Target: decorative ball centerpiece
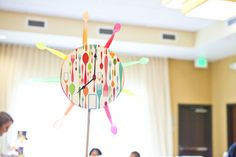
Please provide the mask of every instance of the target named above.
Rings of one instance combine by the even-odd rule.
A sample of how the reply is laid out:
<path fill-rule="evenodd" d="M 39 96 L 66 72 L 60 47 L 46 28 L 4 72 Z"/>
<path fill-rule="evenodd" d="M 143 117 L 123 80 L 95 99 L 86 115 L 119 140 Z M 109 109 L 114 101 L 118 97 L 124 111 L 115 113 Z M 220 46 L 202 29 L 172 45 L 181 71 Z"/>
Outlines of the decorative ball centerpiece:
<path fill-rule="evenodd" d="M 115 100 L 119 95 L 123 88 L 124 82 L 124 72 L 122 64 L 119 59 L 114 52 L 110 52 L 108 48 L 98 45 L 89 45 L 82 47 L 78 48 L 68 55 L 67 58 L 63 64 L 61 70 L 61 75 L 60 80 L 62 89 L 70 101 L 74 104 L 80 107 L 87 109 L 98 109 L 103 108 L 109 103 Z"/>
<path fill-rule="evenodd" d="M 115 125 L 113 124 L 112 119 L 108 105 L 116 99 L 120 94 L 123 90 L 125 78 L 124 71 L 124 67 L 140 63 L 141 64 L 145 64 L 149 61 L 148 58 L 142 58 L 138 61 L 123 63 L 114 52 L 109 50 L 109 48 L 113 40 L 116 33 L 120 31 L 121 25 L 117 24 L 114 25 L 113 32 L 107 43 L 103 46 L 95 44 L 87 44 L 87 28 L 88 14 L 86 11 L 83 15 L 83 45 L 73 51 L 67 55 L 57 50 L 48 47 L 41 42 L 36 44 L 37 48 L 43 50 L 47 50 L 57 56 L 63 59 L 64 61 L 61 67 L 60 79 L 60 83 L 63 91 L 67 97 L 69 99 L 70 103 L 63 115 L 62 118 L 55 122 L 55 126 L 59 125 L 60 127 L 62 121 L 74 106 L 77 106 L 88 110 L 87 130 L 86 157 L 87 157 L 88 153 L 89 132 L 90 122 L 90 113 L 92 109 L 100 109 L 104 108 L 107 116 L 111 125 L 111 132 L 116 135 L 117 129 Z M 127 89 L 127 93 L 130 93 Z"/>

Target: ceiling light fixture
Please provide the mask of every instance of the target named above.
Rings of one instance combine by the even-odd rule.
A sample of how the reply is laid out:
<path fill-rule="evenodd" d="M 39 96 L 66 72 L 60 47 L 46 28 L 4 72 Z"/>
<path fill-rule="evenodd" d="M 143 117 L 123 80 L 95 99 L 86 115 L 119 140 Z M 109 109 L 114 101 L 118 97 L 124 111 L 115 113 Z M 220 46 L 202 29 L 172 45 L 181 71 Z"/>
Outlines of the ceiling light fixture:
<path fill-rule="evenodd" d="M 231 70 L 236 70 L 236 62 L 234 62 L 230 64 L 229 67 Z"/>
<path fill-rule="evenodd" d="M 184 4 L 182 9 L 183 13 L 187 16 L 203 18 L 209 19 L 220 20 L 226 20 L 236 15 L 236 0 L 186 0 Z"/>
<path fill-rule="evenodd" d="M 227 20 L 235 16 L 236 14 L 236 0 L 179 0 L 182 4 L 182 7 L 181 4 L 176 5 L 178 0 L 163 0 L 163 4 L 167 7 L 172 8 L 177 8 L 181 9 L 184 15 L 191 17 L 202 18 L 206 19 L 221 20 Z"/>
<path fill-rule="evenodd" d="M 185 0 L 162 0 L 162 4 L 169 8 L 177 9 L 181 9 Z"/>

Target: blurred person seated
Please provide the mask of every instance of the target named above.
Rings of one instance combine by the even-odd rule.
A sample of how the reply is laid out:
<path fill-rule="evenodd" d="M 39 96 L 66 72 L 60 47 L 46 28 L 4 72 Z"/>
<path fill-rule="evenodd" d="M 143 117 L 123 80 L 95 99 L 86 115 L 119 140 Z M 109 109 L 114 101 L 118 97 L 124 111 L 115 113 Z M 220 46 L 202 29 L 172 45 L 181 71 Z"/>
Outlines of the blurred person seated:
<path fill-rule="evenodd" d="M 140 153 L 136 151 L 132 151 L 134 152 L 131 152 L 130 157 L 140 157 Z"/>
<path fill-rule="evenodd" d="M 96 148 L 94 148 L 90 151 L 89 156 L 92 157 L 102 157 L 102 153 L 100 149 Z"/>
<path fill-rule="evenodd" d="M 229 148 L 228 153 L 228 157 L 236 157 L 236 142 L 232 144 Z"/>

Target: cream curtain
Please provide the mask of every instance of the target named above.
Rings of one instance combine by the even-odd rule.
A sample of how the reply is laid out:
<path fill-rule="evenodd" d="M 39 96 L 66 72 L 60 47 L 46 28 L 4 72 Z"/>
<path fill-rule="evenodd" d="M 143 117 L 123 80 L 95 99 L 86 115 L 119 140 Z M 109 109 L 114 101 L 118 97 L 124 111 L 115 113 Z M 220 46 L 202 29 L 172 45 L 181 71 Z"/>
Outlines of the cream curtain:
<path fill-rule="evenodd" d="M 150 62 L 146 65 L 136 65 L 125 69 L 125 87 L 133 92 L 136 96 L 137 100 L 141 100 L 140 102 L 134 101 L 140 109 L 147 114 L 141 114 L 142 116 L 146 116 L 146 122 L 140 122 L 139 130 L 143 129 L 142 125 L 146 125 L 146 132 L 138 138 L 148 140 L 150 144 L 150 150 L 146 153 L 149 157 L 164 156 L 173 156 L 172 149 L 173 142 L 172 141 L 172 117 L 170 105 L 169 80 L 168 75 L 168 60 L 164 58 L 150 58 Z M 0 83 L 1 90 L 0 99 L 0 109 L 9 111 L 11 113 L 18 104 L 13 101 L 15 97 L 19 86 L 28 80 L 34 78 L 45 79 L 51 77 L 59 77 L 61 64 L 62 64 L 63 60 L 47 52 L 39 50 L 31 46 L 0 44 L 0 74 L 1 72 Z M 122 62 L 138 60 L 140 57 L 122 56 L 121 57 Z M 145 156 L 145 150 L 141 150 L 141 154 Z M 130 111 L 131 116 L 139 116 L 134 114 Z M 142 96 L 142 100 L 138 98 Z M 135 107 L 131 110 L 135 111 Z"/>
<path fill-rule="evenodd" d="M 151 58 L 146 70 L 146 76 L 147 99 L 148 101 L 151 119 L 151 133 L 153 136 L 155 144 L 153 149 L 159 149 L 156 153 L 160 156 L 173 156 L 172 151 L 172 133 L 173 135 L 172 126 L 172 118 L 170 100 L 169 84 L 168 69 L 168 63 L 167 59 L 157 58 Z"/>
<path fill-rule="evenodd" d="M 60 67 L 62 60 L 49 53 L 43 52 L 31 46 L 12 45 L 4 44 L 0 44 L 0 74 L 1 72 L 0 83 L 1 90 L 0 99 L 0 110 L 7 110 L 11 107 L 12 101 L 13 96 L 14 98 L 15 90 L 20 84 L 25 81 L 32 78 L 45 78 L 58 76 L 60 72 Z"/>
<path fill-rule="evenodd" d="M 173 134 L 172 127 L 172 118 L 170 100 L 169 84 L 168 67 L 168 60 L 163 58 L 149 58 L 149 63 L 146 65 L 137 65 L 126 69 L 126 74 L 129 75 L 125 77 L 128 78 L 126 83 L 129 88 L 135 90 L 133 91 L 138 91 L 138 89 L 142 89 L 146 92 L 144 94 L 148 110 L 148 114 L 150 115 L 150 132 L 153 144 L 152 150 L 156 150 L 152 156 L 173 156 L 172 148 L 173 144 L 173 140 L 172 135 Z M 123 59 L 130 61 L 134 60 L 138 60 L 138 57 L 126 57 Z M 136 87 L 130 87 L 129 85 L 132 85 Z M 132 82 L 136 82 L 133 85 Z"/>
<path fill-rule="evenodd" d="M 34 78 L 45 78 L 49 77 L 58 76 L 60 68 L 61 60 L 54 56 L 48 53 L 43 53 L 36 49 L 31 46 L 13 45 L 7 44 L 0 44 L 0 75 L 1 73 L 0 82 L 0 110 L 9 112 L 14 117 L 14 107 L 18 104 L 14 104 L 14 99 L 16 96 L 17 91 L 19 86 L 29 79 Z M 0 147 L 2 153 L 6 153 L 8 149 L 8 144 L 7 139 L 9 135 L 4 134 L 1 140 L 1 149 Z M 17 123 L 16 119 L 13 120 Z"/>

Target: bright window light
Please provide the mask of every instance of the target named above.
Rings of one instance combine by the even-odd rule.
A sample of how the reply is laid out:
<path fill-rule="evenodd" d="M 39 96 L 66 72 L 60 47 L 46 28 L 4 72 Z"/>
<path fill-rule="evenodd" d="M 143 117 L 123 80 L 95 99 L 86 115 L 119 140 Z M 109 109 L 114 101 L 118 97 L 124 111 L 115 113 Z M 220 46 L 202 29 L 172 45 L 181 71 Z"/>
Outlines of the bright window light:
<path fill-rule="evenodd" d="M 67 157 L 71 156 L 84 157 L 85 155 L 86 132 L 87 122 L 87 113 L 85 109 L 74 106 L 72 110 L 64 120 L 61 127 L 57 129 L 53 127 L 54 122 L 61 117 L 66 109 L 69 102 L 68 100 L 62 91 L 59 84 L 52 84 L 39 83 L 35 84 L 26 84 L 19 88 L 12 111 L 15 121 L 9 133 L 10 138 L 8 138 L 10 145 L 14 144 L 16 137 L 16 132 L 19 130 L 26 130 L 28 139 L 25 144 L 25 157 Z M 129 96 L 122 93 L 116 101 L 109 105 L 111 114 L 113 119 L 113 123 L 117 126 L 118 130 L 117 135 L 113 135 L 110 130 L 110 124 L 106 116 L 104 109 L 96 110 L 91 110 L 90 133 L 89 150 L 94 147 L 100 148 L 103 154 L 103 157 L 114 157 L 129 156 L 131 151 L 136 150 L 140 152 L 144 156 L 152 157 L 152 151 L 153 145 L 151 141 L 151 136 L 150 132 L 151 128 L 149 122 L 150 121 L 147 106 L 147 104 L 142 96 Z"/>

